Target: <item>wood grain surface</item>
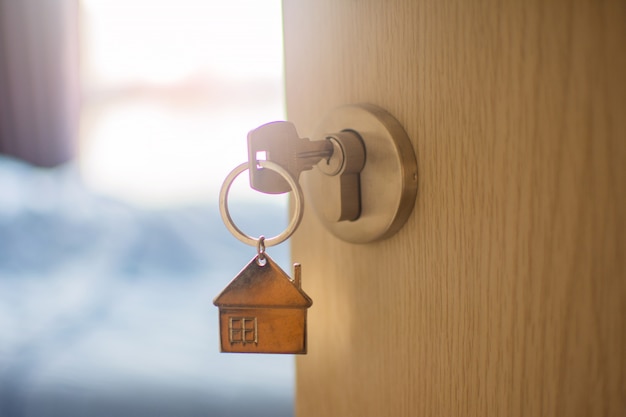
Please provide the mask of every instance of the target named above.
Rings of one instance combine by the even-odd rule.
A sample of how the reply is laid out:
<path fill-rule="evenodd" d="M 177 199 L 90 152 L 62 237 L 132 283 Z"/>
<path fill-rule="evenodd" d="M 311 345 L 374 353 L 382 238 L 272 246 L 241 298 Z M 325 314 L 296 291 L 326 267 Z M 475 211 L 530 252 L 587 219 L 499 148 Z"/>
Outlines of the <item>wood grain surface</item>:
<path fill-rule="evenodd" d="M 414 144 L 419 166 L 419 189 L 415 209 L 405 228 L 384 242 L 365 245 L 346 244 L 327 233 L 308 206 L 303 223 L 292 239 L 292 257 L 303 265 L 304 289 L 315 301 L 309 312 L 308 355 L 297 359 L 297 417 L 329 416 L 626 416 L 626 1 L 464 1 L 284 0 L 287 104 L 289 117 L 303 137 L 311 133 L 327 111 L 340 104 L 367 102 L 386 108 L 403 124 Z"/>

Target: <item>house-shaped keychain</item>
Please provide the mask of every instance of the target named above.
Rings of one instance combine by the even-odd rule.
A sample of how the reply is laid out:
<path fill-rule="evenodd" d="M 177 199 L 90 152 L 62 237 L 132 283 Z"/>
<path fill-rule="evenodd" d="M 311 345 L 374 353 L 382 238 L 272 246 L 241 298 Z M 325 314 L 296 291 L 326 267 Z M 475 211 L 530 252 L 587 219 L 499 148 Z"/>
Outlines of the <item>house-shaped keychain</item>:
<path fill-rule="evenodd" d="M 294 276 L 293 280 L 266 254 L 264 254 L 265 264 L 261 265 L 256 256 L 229 284 L 213 301 L 219 309 L 221 352 L 259 353 L 277 353 L 302 354 L 306 353 L 306 320 L 307 310 L 313 302 L 301 288 L 301 268 L 299 264 L 294 264 Z"/>

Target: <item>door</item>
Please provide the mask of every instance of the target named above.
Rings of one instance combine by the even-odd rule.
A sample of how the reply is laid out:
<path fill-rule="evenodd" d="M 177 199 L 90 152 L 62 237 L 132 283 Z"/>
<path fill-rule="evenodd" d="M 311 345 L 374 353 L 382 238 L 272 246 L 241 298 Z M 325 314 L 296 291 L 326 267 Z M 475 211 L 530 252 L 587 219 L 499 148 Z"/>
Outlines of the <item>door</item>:
<path fill-rule="evenodd" d="M 399 120 L 411 138 L 418 160 L 419 188 L 415 208 L 405 227 L 386 241 L 365 245 L 347 244 L 325 231 L 308 204 L 303 222 L 292 241 L 292 257 L 303 265 L 303 288 L 315 300 L 309 314 L 308 355 L 297 358 L 297 416 L 626 416 L 626 75 L 626 3 L 617 1 L 415 1 L 285 0 L 284 5 L 287 111 L 302 136 L 309 135 L 328 110 L 342 104 L 368 102 L 385 108 Z"/>

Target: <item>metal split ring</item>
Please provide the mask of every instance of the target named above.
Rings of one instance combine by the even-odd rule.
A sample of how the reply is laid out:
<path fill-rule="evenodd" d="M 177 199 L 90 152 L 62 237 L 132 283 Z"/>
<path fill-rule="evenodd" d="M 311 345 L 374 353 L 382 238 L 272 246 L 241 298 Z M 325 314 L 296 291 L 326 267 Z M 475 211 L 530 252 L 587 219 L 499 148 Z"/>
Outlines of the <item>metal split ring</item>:
<path fill-rule="evenodd" d="M 295 231 L 301 222 L 303 215 L 303 195 L 302 190 L 297 181 L 284 168 L 277 164 L 266 160 L 260 160 L 256 163 L 261 167 L 276 172 L 284 178 L 290 186 L 294 195 L 293 202 L 294 213 L 286 229 L 281 234 L 263 240 L 264 247 L 274 246 L 281 243 L 290 237 Z M 248 169 L 248 163 L 246 162 L 241 164 L 231 171 L 226 178 L 221 188 L 219 198 L 219 206 L 222 219 L 227 228 L 237 239 L 246 244 L 253 246 L 259 246 L 260 239 L 247 235 L 235 225 L 228 208 L 228 194 L 233 183 L 237 176 Z"/>

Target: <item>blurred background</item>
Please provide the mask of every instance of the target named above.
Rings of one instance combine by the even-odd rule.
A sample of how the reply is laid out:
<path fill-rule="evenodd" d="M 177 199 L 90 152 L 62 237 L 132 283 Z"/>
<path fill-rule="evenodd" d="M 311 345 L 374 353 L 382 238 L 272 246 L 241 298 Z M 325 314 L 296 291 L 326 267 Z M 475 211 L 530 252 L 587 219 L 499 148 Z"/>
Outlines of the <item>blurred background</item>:
<path fill-rule="evenodd" d="M 218 345 L 217 312 L 211 301 L 255 254 L 255 249 L 239 242 L 229 234 L 219 218 L 216 195 L 227 172 L 246 159 L 246 132 L 272 120 L 284 120 L 281 1 L 135 0 L 0 0 L 0 416 L 291 416 L 293 405 L 293 356 L 220 354 Z M 269 196 L 251 191 L 243 174 L 236 182 L 230 198 L 234 219 L 251 235 L 276 235 L 287 225 L 287 196 Z M 287 243 L 268 251 L 284 270 L 290 271 Z"/>

